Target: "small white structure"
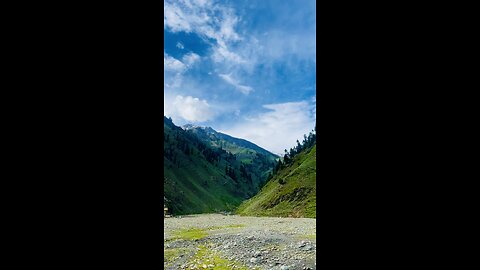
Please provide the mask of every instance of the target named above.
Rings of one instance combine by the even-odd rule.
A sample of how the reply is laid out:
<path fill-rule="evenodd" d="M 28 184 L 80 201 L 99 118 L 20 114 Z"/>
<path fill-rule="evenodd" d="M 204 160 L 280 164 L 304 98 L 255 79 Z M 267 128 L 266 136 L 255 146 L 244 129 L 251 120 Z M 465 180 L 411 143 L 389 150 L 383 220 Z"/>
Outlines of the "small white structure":
<path fill-rule="evenodd" d="M 164 218 L 169 217 L 170 217 L 172 216 L 168 214 L 168 209 L 164 204 Z"/>

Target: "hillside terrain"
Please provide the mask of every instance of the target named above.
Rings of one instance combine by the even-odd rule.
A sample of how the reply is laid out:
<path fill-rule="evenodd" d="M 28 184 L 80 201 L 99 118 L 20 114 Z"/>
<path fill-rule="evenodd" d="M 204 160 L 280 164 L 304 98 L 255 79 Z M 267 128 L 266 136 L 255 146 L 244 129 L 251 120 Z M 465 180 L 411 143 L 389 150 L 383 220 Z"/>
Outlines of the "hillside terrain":
<path fill-rule="evenodd" d="M 260 147 L 246 140 L 233 137 L 216 131 L 209 127 L 201 127 L 190 125 L 185 125 L 184 128 L 188 131 L 194 133 L 197 137 L 208 145 L 218 149 L 222 149 L 234 155 L 235 155 L 236 160 L 240 161 L 245 168 L 245 170 L 252 174 L 252 181 L 255 186 L 263 185 L 268 174 L 272 173 L 273 168 L 276 164 L 276 161 L 279 157 Z"/>
<path fill-rule="evenodd" d="M 205 213 L 224 211 L 232 211 L 244 200 L 250 198 L 258 192 L 260 186 L 264 184 L 267 175 L 272 169 L 275 163 L 271 160 L 275 157 L 267 156 L 262 153 L 251 153 L 248 157 L 253 161 L 249 164 L 240 158 L 245 157 L 239 154 L 243 151 L 248 151 L 248 146 L 238 150 L 232 144 L 225 142 L 229 151 L 215 144 L 218 140 L 206 140 L 199 132 L 195 132 L 187 128 L 183 129 L 175 125 L 171 119 L 164 117 L 164 203 L 174 215 L 182 214 Z"/>
<path fill-rule="evenodd" d="M 279 169 L 265 185 L 257 195 L 242 203 L 238 208 L 236 212 L 241 215 L 254 216 L 268 216 L 291 217 L 308 217 L 312 218 L 316 217 L 316 143 L 312 146 L 304 149 L 299 153 L 295 155 L 288 165 Z"/>

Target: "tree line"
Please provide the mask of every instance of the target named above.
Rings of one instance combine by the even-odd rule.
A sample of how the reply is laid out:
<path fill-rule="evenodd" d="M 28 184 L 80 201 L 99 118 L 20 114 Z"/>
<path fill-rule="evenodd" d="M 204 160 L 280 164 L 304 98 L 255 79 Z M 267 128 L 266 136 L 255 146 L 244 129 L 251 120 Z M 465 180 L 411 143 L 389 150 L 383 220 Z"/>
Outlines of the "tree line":
<path fill-rule="evenodd" d="M 273 170 L 273 174 L 268 178 L 274 177 L 272 176 L 282 168 L 289 165 L 293 162 L 294 157 L 306 149 L 308 149 L 312 147 L 316 142 L 316 125 L 315 127 L 308 135 L 304 134 L 304 138 L 302 142 L 298 140 L 296 141 L 297 145 L 293 147 L 288 151 L 287 149 L 284 150 L 283 163 L 281 159 L 278 161 Z"/>

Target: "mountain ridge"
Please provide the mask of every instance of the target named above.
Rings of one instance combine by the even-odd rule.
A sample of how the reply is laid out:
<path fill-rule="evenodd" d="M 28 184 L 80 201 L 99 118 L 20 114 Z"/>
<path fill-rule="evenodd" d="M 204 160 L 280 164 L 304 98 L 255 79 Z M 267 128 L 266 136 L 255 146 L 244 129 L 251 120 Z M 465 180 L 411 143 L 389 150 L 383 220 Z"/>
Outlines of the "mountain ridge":
<path fill-rule="evenodd" d="M 217 131 L 211 127 L 199 126 L 194 125 L 190 124 L 187 124 L 182 126 L 185 130 L 196 130 L 200 129 L 210 134 L 214 134 L 222 139 L 227 139 L 232 141 L 236 143 L 240 146 L 246 147 L 257 150 L 258 151 L 264 154 L 271 155 L 275 156 L 275 157 L 279 158 L 280 157 L 276 154 L 261 147 L 254 143 L 242 138 L 238 138 L 219 131 Z"/>
<path fill-rule="evenodd" d="M 175 125 L 171 119 L 164 116 L 164 194 L 167 207 L 172 210 L 174 214 L 188 214 L 224 211 L 230 211 L 237 207 L 242 201 L 253 196 L 265 182 L 268 174 L 273 168 L 272 156 L 267 156 L 250 149 L 238 147 L 225 140 L 230 138 L 223 137 L 210 128 L 189 130 L 188 126 L 183 128 Z M 229 152 L 216 143 L 228 145 Z"/>
<path fill-rule="evenodd" d="M 240 161 L 245 170 L 252 174 L 252 183 L 257 187 L 263 186 L 266 181 L 269 174 L 273 173 L 273 169 L 276 165 L 279 158 L 278 156 L 246 140 L 233 137 L 216 131 L 209 127 L 202 127 L 189 125 L 184 127 L 187 131 L 191 132 L 208 145 L 217 149 L 224 150 L 233 155 L 236 160 Z"/>

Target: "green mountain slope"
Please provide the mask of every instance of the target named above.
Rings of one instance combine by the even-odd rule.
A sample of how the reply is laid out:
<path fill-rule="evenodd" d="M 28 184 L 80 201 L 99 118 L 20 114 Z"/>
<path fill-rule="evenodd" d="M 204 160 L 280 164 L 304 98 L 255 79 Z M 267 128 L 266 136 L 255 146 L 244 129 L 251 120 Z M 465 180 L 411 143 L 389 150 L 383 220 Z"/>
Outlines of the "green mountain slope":
<path fill-rule="evenodd" d="M 197 137 L 208 145 L 218 149 L 222 149 L 234 155 L 236 159 L 242 163 L 246 171 L 252 174 L 252 181 L 255 186 L 262 186 L 264 183 L 269 173 L 272 173 L 272 170 L 279 158 L 278 156 L 246 140 L 233 137 L 216 131 L 209 127 L 201 127 L 190 125 L 185 125 L 184 128 L 188 131 L 194 133 Z"/>
<path fill-rule="evenodd" d="M 265 185 L 257 195 L 242 203 L 238 208 L 236 212 L 241 215 L 261 216 L 306 217 L 316 218 L 316 143 L 311 147 L 294 156 L 293 161 L 288 165 L 277 172 Z"/>
<path fill-rule="evenodd" d="M 233 137 L 223 133 L 215 131 L 215 130 L 209 127 L 202 127 L 190 125 L 183 126 L 188 130 L 192 130 L 194 133 L 198 134 L 200 138 L 204 139 L 208 139 L 213 145 L 222 147 L 228 151 L 235 154 L 241 152 L 241 150 L 248 149 L 267 156 L 270 160 L 275 160 L 278 156 L 246 140 Z"/>
<path fill-rule="evenodd" d="M 258 190 L 258 180 L 254 174 L 232 154 L 220 148 L 209 145 L 192 132 L 174 125 L 170 119 L 164 117 L 164 202 L 173 214 L 185 214 L 215 212 L 225 210 L 232 210 L 244 200 L 254 195 Z"/>

